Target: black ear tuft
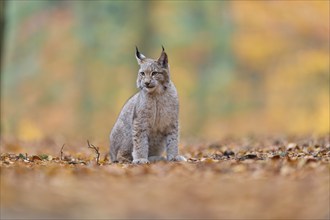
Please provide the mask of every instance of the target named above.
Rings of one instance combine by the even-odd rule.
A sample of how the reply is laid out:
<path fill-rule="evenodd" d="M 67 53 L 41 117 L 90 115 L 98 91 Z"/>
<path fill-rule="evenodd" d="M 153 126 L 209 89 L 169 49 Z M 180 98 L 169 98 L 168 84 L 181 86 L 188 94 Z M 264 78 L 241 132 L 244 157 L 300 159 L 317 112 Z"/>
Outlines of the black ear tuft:
<path fill-rule="evenodd" d="M 158 60 L 158 63 L 162 66 L 166 68 L 168 67 L 168 57 L 166 53 L 165 54 L 165 50 L 163 46 L 162 45 L 162 50 L 161 55 Z"/>
<path fill-rule="evenodd" d="M 141 59 L 141 53 L 139 51 L 137 45 L 136 48 L 136 57 L 140 59 Z"/>
<path fill-rule="evenodd" d="M 141 64 L 146 57 L 144 55 L 140 53 L 136 45 L 136 55 L 135 53 L 136 57 L 136 58 L 139 64 Z"/>

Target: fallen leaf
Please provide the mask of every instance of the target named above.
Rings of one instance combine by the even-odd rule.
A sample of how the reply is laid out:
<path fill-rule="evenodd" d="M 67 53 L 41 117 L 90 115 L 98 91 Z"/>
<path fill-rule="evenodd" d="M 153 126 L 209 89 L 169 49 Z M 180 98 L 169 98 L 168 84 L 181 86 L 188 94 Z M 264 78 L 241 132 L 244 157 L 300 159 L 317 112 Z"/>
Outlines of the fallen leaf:
<path fill-rule="evenodd" d="M 35 155 L 33 155 L 31 159 L 33 162 L 37 160 L 42 160 L 39 156 Z"/>

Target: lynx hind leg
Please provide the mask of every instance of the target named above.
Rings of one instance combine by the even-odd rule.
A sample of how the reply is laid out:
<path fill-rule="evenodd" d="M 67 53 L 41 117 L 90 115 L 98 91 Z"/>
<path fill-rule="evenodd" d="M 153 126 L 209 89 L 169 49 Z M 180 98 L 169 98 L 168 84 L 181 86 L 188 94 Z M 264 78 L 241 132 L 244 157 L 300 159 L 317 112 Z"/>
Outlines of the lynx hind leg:
<path fill-rule="evenodd" d="M 111 146 L 110 149 L 110 159 L 112 163 L 114 163 L 118 162 L 117 157 L 117 155 L 115 151 Z"/>
<path fill-rule="evenodd" d="M 148 159 L 151 163 L 153 162 L 162 161 L 166 161 L 166 158 L 162 156 L 149 156 Z"/>
<path fill-rule="evenodd" d="M 132 160 L 132 144 L 130 141 L 124 140 L 120 138 L 112 137 L 112 139 L 110 139 L 110 153 L 111 161 L 113 162 L 126 163 L 130 163 Z"/>
<path fill-rule="evenodd" d="M 118 150 L 118 146 L 116 146 L 116 145 L 110 137 L 110 158 L 112 163 L 114 163 L 118 162 L 117 157 Z"/>
<path fill-rule="evenodd" d="M 123 150 L 121 149 L 118 151 L 117 160 L 119 163 L 131 163 L 133 159 L 131 152 L 132 151 L 127 150 Z"/>

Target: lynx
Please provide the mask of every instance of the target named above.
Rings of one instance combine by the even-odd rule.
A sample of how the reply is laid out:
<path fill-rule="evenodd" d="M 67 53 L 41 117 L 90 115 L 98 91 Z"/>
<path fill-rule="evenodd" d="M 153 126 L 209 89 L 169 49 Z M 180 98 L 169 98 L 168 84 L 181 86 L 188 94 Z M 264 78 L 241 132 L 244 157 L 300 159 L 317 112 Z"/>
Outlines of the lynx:
<path fill-rule="evenodd" d="M 123 107 L 113 128 L 110 135 L 110 157 L 112 162 L 132 162 L 136 164 L 142 164 L 161 160 L 176 161 L 186 161 L 185 157 L 178 154 L 178 119 L 179 103 L 176 89 L 173 83 L 170 79 L 170 74 L 168 62 L 168 58 L 163 46 L 161 54 L 158 60 L 147 58 L 139 52 L 137 46 L 135 56 L 140 67 L 137 78 L 137 86 L 140 91 L 130 98 Z M 167 158 L 162 157 L 165 150 Z"/>

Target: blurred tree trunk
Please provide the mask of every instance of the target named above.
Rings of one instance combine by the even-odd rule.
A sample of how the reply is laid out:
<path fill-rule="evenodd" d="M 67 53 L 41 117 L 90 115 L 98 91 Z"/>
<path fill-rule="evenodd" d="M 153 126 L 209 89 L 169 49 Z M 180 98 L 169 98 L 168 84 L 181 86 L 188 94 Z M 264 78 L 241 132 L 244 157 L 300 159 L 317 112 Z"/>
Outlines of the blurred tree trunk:
<path fill-rule="evenodd" d="M 83 135 L 87 135 L 88 138 L 92 131 L 91 127 L 93 110 L 93 100 L 91 92 L 91 79 L 88 69 L 93 56 L 95 55 L 95 51 L 93 45 L 95 36 L 92 35 L 96 32 L 85 27 L 92 27 L 95 18 L 95 14 L 93 14 L 93 7 L 91 7 L 94 3 L 86 1 L 87 2 L 80 2 L 74 5 L 79 24 L 77 34 L 78 32 L 78 38 L 82 44 L 81 53 L 78 59 L 78 67 L 76 72 L 79 85 L 79 95 L 80 93 L 78 108 L 79 116 L 76 118 L 79 120 L 78 124 L 83 128 L 82 131 Z"/>
<path fill-rule="evenodd" d="M 1 77 L 2 68 L 3 70 L 2 64 L 3 56 L 4 52 L 3 54 L 4 37 L 5 15 L 5 0 L 0 0 L 0 75 Z"/>
<path fill-rule="evenodd" d="M 208 21 L 210 15 L 206 13 L 206 10 L 203 10 L 198 7 L 194 8 L 196 14 L 200 15 L 196 18 L 195 23 L 200 22 L 200 30 L 208 29 L 209 30 L 215 30 L 212 34 L 218 39 L 213 46 L 213 51 L 201 60 L 199 64 L 198 84 L 196 89 L 195 100 L 197 113 L 194 117 L 194 120 L 191 124 L 190 133 L 194 134 L 198 134 L 209 124 L 205 123 L 211 118 L 214 118 L 218 115 L 227 116 L 228 112 L 227 108 L 233 108 L 233 103 L 225 97 L 229 94 L 225 94 L 226 90 L 225 88 L 229 83 L 228 79 L 232 77 L 234 66 L 234 57 L 232 54 L 231 42 L 233 33 L 233 26 L 231 10 L 231 3 L 224 1 L 217 5 L 219 13 L 218 18 L 222 23 L 219 27 L 217 23 L 211 23 Z M 211 100 L 207 97 L 211 94 L 219 94 L 222 100 Z"/>

